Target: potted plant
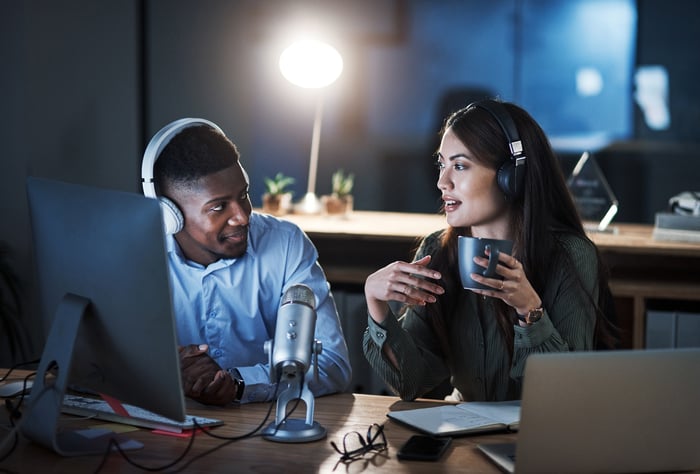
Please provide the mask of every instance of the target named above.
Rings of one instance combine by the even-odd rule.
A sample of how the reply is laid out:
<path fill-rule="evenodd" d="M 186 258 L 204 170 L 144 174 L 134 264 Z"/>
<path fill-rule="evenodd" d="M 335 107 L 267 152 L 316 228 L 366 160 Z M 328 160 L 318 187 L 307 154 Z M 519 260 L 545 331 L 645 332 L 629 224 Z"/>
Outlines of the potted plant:
<path fill-rule="evenodd" d="M 294 178 L 286 176 L 282 173 L 277 173 L 274 178 L 265 177 L 266 192 L 262 195 L 263 203 L 262 208 L 263 212 L 277 216 L 281 216 L 290 212 L 292 204 L 292 194 L 286 187 L 294 183 Z"/>
<path fill-rule="evenodd" d="M 330 215 L 348 215 L 353 209 L 353 195 L 351 194 L 354 183 L 354 173 L 346 173 L 341 169 L 332 174 L 332 195 L 327 195 L 322 197 L 322 202 L 326 213 Z"/>

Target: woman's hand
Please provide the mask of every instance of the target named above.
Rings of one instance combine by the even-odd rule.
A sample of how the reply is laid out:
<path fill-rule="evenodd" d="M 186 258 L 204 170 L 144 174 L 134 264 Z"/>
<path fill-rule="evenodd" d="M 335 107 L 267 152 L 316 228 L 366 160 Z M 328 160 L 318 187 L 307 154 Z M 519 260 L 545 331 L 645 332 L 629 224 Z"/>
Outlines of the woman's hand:
<path fill-rule="evenodd" d="M 518 314 L 525 315 L 532 309 L 541 307 L 542 303 L 541 299 L 532 286 L 525 274 L 522 264 L 515 257 L 501 252 L 495 272 L 504 279 L 486 277 L 477 273 L 471 273 L 472 278 L 477 282 L 493 288 L 486 290 L 478 289 L 470 290 L 479 294 L 501 299 L 516 310 Z M 486 268 L 488 264 L 488 257 L 475 257 L 474 262 Z"/>
<path fill-rule="evenodd" d="M 376 322 L 381 324 L 387 313 L 389 301 L 396 301 L 414 305 L 423 305 L 436 301 L 436 295 L 444 294 L 444 289 L 431 281 L 418 277 L 423 277 L 435 280 L 442 278 L 440 273 L 427 267 L 431 257 L 426 256 L 412 263 L 400 261 L 389 264 L 368 277 L 365 284 L 365 293 L 369 314 Z"/>

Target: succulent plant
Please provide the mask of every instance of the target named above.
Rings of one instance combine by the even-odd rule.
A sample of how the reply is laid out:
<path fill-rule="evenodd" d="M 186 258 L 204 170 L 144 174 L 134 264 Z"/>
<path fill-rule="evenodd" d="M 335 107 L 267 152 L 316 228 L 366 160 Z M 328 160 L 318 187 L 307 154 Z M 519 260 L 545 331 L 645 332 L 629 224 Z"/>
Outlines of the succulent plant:
<path fill-rule="evenodd" d="M 286 176 L 281 172 L 276 174 L 274 178 L 270 178 L 266 177 L 264 179 L 266 187 L 266 191 L 271 195 L 279 195 L 284 194 L 288 192 L 286 188 L 295 182 L 294 178 Z"/>
<path fill-rule="evenodd" d="M 332 174 L 332 193 L 340 197 L 346 196 L 351 194 L 353 188 L 354 182 L 354 174 L 352 173 L 345 174 L 345 172 L 341 169 Z"/>

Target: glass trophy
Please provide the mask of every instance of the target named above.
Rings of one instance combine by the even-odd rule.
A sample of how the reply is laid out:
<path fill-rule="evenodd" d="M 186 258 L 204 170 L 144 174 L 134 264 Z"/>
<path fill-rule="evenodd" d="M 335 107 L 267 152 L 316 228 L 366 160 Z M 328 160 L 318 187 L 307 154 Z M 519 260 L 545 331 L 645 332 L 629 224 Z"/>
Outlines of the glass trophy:
<path fill-rule="evenodd" d="M 603 173 L 592 154 L 584 152 L 574 168 L 567 182 L 570 191 L 587 231 L 602 232 L 612 232 L 607 228 L 618 210 L 618 202 Z"/>

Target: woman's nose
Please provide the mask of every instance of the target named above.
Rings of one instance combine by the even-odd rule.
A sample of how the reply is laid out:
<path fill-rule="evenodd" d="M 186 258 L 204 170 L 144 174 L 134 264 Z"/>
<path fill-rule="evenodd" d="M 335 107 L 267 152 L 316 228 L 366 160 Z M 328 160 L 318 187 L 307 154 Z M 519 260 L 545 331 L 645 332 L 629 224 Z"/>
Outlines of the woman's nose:
<path fill-rule="evenodd" d="M 451 186 L 451 181 L 447 172 L 442 172 L 439 176 L 437 182 L 437 188 L 441 190 L 445 190 L 450 188 Z"/>

